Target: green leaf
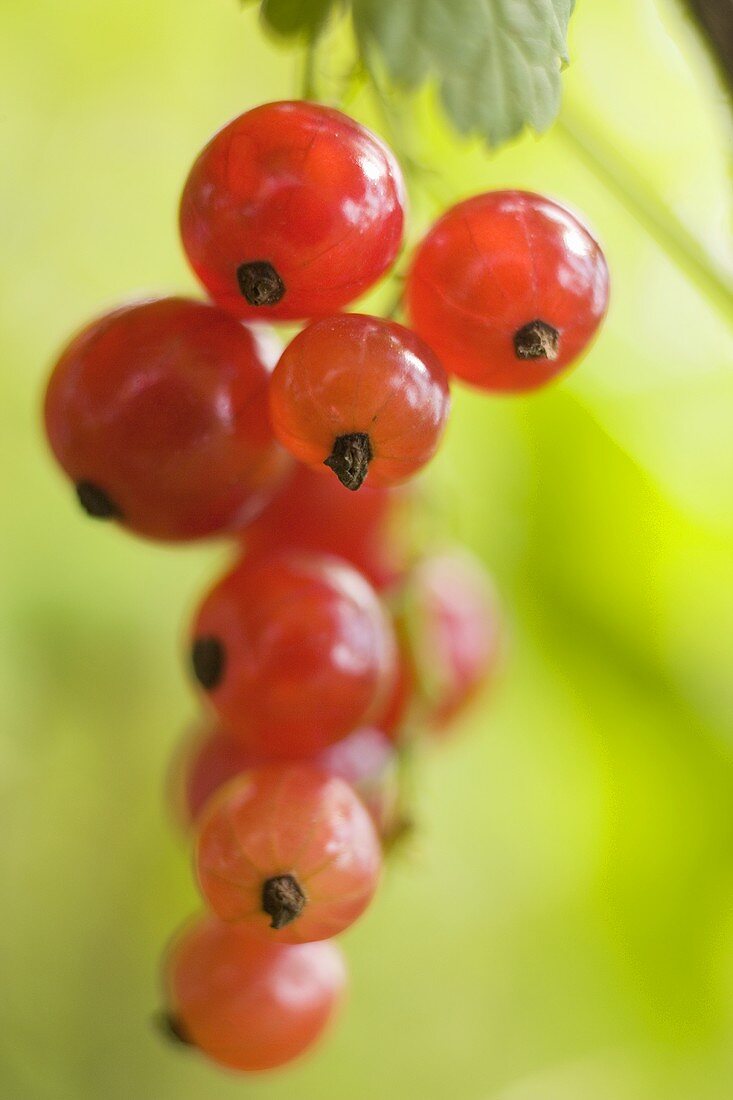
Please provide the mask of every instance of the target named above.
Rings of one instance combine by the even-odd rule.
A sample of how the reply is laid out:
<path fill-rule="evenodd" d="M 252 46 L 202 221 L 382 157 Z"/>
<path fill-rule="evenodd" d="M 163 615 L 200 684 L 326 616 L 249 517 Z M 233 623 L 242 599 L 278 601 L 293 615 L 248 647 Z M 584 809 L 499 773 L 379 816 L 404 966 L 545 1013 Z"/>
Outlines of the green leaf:
<path fill-rule="evenodd" d="M 566 31 L 575 0 L 353 0 L 354 23 L 360 49 L 368 65 L 377 58 L 397 85 L 412 91 L 430 76 L 437 78 L 442 102 L 454 126 L 462 133 L 480 133 L 494 146 L 518 134 L 527 124 L 539 132 L 547 128 L 557 113 L 560 101 L 560 70 L 567 58 Z"/>
<path fill-rule="evenodd" d="M 262 0 L 260 16 L 267 26 L 278 34 L 284 37 L 304 36 L 311 39 L 317 36 L 328 18 L 331 11 L 341 0 Z"/>

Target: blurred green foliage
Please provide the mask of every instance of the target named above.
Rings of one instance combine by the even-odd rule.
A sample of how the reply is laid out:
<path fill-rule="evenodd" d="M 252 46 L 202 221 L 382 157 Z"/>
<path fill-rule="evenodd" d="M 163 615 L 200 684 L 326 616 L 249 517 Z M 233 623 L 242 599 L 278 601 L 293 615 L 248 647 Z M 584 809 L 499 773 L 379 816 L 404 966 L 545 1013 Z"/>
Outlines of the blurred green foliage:
<path fill-rule="evenodd" d="M 511 653 L 502 685 L 474 711 L 454 743 L 425 756 L 419 776 L 421 830 L 413 850 L 391 868 L 378 905 L 344 941 L 353 972 L 352 1003 L 328 1045 L 291 1073 L 249 1081 L 232 1079 L 160 1041 L 153 1027 L 160 946 L 195 904 L 187 850 L 166 814 L 164 775 L 181 730 L 196 712 L 180 653 L 181 633 L 193 601 L 226 552 L 147 545 L 83 519 L 46 453 L 39 426 L 39 403 L 46 372 L 61 341 L 92 314 L 138 290 L 193 290 L 174 231 L 177 196 L 191 158 L 215 127 L 252 104 L 297 93 L 298 63 L 261 34 L 254 11 L 225 0 L 134 0 L 101 8 L 91 0 L 4 0 L 0 21 L 2 434 L 2 502 L 0 791 L 2 800 L 0 963 L 0 1095 L 11 1100 L 215 1100 L 231 1097 L 374 1100 L 728 1100 L 733 1089 L 733 354 L 724 296 L 684 267 L 685 247 L 666 251 L 579 149 L 577 134 L 589 135 L 612 166 L 624 161 L 701 245 L 695 262 L 731 272 L 728 120 L 699 45 L 674 6 L 647 0 L 593 0 L 573 17 L 561 123 L 540 140 L 528 136 L 494 155 L 450 135 L 431 92 L 422 93 L 401 129 L 411 155 L 435 171 L 413 198 L 417 229 L 447 200 L 506 184 L 549 192 L 583 211 L 608 247 L 614 300 L 605 331 L 579 372 L 533 398 L 495 400 L 460 390 L 446 446 L 428 476 L 441 536 L 464 539 L 496 572 L 511 620 Z M 349 109 L 392 138 L 365 90 L 355 92 Z"/>

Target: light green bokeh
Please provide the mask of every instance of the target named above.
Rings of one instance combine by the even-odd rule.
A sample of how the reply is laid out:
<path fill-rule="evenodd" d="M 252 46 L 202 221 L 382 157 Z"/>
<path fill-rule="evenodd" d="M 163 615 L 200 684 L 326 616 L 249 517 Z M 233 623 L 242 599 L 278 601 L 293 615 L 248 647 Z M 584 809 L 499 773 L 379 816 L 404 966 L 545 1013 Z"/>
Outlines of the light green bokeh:
<path fill-rule="evenodd" d="M 37 415 L 44 378 L 58 344 L 88 317 L 138 290 L 194 290 L 175 236 L 176 199 L 191 156 L 220 123 L 259 101 L 296 94 L 297 60 L 262 37 L 255 16 L 230 0 L 140 0 L 100 5 L 89 0 L 4 0 L 0 22 L 0 109 L 2 573 L 0 577 L 0 793 L 4 824 L 0 853 L 0 1096 L 13 1100 L 212 1100 L 237 1096 L 315 1100 L 729 1100 L 733 1085 L 733 346 L 719 301 L 711 302 L 579 156 L 567 130 L 583 126 L 612 158 L 626 158 L 723 268 L 730 270 L 729 139 L 722 97 L 676 7 L 650 0 L 591 0 L 573 18 L 563 126 L 489 156 L 477 143 L 456 144 L 425 94 L 416 106 L 410 139 L 449 197 L 509 184 L 550 192 L 585 212 L 608 248 L 614 301 L 604 333 L 581 369 L 561 385 L 530 398 L 498 400 L 458 391 L 446 446 L 429 473 L 442 535 L 465 540 L 496 572 L 511 622 L 511 650 L 503 683 L 473 713 L 454 742 L 424 759 L 419 777 L 421 830 L 412 852 L 390 868 L 379 903 L 344 942 L 354 976 L 348 1012 L 319 1054 L 288 1073 L 254 1080 L 233 1079 L 161 1042 L 153 1027 L 160 946 L 195 904 L 188 854 L 167 816 L 163 782 L 172 749 L 196 707 L 184 676 L 180 637 L 193 600 L 224 557 L 221 549 L 173 550 L 136 541 L 81 517 L 45 450 Z"/>

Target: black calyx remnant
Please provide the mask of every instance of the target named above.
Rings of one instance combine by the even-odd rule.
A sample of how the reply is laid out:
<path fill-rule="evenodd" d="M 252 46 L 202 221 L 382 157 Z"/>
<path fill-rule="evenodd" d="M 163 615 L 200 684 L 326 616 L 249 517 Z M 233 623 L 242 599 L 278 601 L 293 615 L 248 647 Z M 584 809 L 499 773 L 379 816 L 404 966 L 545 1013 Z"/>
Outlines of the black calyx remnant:
<path fill-rule="evenodd" d="M 249 304 L 256 307 L 277 305 L 286 293 L 285 284 L 274 267 L 268 261 L 252 261 L 241 264 L 237 270 L 237 278 L 240 292 Z"/>
<path fill-rule="evenodd" d="M 542 320 L 538 319 L 525 325 L 516 332 L 514 338 L 515 351 L 518 358 L 524 360 L 537 360 L 544 359 L 552 361 L 557 359 L 559 352 L 559 345 L 560 335 L 557 329 Z"/>
<path fill-rule="evenodd" d="M 79 502 L 88 515 L 100 519 L 123 519 L 122 512 L 105 491 L 90 481 L 82 480 L 76 483 L 76 491 Z"/>
<path fill-rule="evenodd" d="M 339 436 L 335 440 L 331 454 L 323 463 L 333 470 L 343 485 L 348 489 L 354 491 L 358 490 L 363 483 L 367 475 L 369 463 L 373 459 L 373 454 L 369 435 L 365 433 L 352 433 Z"/>
<path fill-rule="evenodd" d="M 192 665 L 195 676 L 204 689 L 212 691 L 221 681 L 224 673 L 226 662 L 226 654 L 223 645 L 216 637 L 208 636 L 195 639 L 192 647 L 191 656 Z"/>
<path fill-rule="evenodd" d="M 291 874 L 283 874 L 267 879 L 263 886 L 262 895 L 262 909 L 271 919 L 270 928 L 277 930 L 283 928 L 297 918 L 303 910 L 307 899 L 296 877 Z"/>
<path fill-rule="evenodd" d="M 158 1014 L 156 1018 L 156 1023 L 161 1033 L 168 1039 L 187 1046 L 192 1045 L 192 1041 L 185 1030 L 180 1020 L 170 1012 L 164 1011 Z"/>

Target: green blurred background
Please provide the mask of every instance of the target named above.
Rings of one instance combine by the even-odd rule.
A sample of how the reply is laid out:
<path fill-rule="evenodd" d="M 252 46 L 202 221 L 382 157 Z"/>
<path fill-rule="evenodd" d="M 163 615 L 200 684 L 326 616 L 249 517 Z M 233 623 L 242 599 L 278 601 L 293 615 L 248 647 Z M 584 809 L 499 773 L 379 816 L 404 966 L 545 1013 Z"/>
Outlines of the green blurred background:
<path fill-rule="evenodd" d="M 196 709 L 181 659 L 181 633 L 192 602 L 223 557 L 221 549 L 170 550 L 84 520 L 46 453 L 37 415 L 44 379 L 58 345 L 89 316 L 137 290 L 193 290 L 175 235 L 176 201 L 188 164 L 211 131 L 256 102 L 298 93 L 298 59 L 263 36 L 254 11 L 229 0 L 136 0 L 100 6 L 96 0 L 3 0 L 0 16 L 0 109 L 2 572 L 0 579 L 0 806 L 0 1096 L 9 1100 L 216 1100 L 231 1097 L 373 1100 L 725 1100 L 733 1091 L 733 351 L 718 267 L 730 270 L 729 127 L 724 100 L 694 34 L 671 1 L 591 0 L 574 17 L 561 123 L 541 139 L 528 136 L 495 154 L 453 139 L 426 94 L 409 125 L 413 149 L 434 168 L 444 197 L 510 184 L 546 191 L 583 210 L 608 249 L 614 299 L 605 331 L 580 370 L 560 385 L 531 398 L 496 400 L 458 391 L 447 444 L 428 475 L 444 535 L 466 541 L 495 572 L 511 616 L 511 653 L 503 683 L 469 717 L 454 742 L 424 760 L 419 777 L 421 827 L 414 847 L 391 867 L 379 903 L 344 942 L 354 976 L 349 1011 L 318 1055 L 280 1076 L 233 1079 L 160 1040 L 154 1028 L 160 946 L 196 904 L 187 853 L 166 813 L 164 778 L 173 747 Z M 357 100 L 352 110 L 379 129 L 381 120 Z M 702 246 L 696 249 L 673 222 L 677 216 Z M 431 211 L 417 199 L 417 228 Z"/>

